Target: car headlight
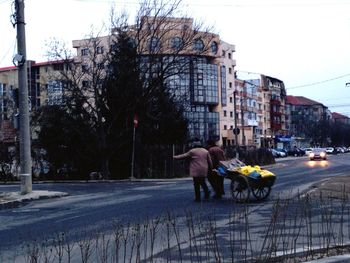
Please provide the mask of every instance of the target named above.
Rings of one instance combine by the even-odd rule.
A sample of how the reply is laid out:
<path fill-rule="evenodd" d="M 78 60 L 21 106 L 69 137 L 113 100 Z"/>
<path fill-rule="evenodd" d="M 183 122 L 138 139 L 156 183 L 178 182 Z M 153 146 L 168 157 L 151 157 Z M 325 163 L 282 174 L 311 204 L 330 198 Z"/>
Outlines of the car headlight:
<path fill-rule="evenodd" d="M 316 155 L 313 153 L 311 153 L 309 154 L 310 158 L 312 158 Z"/>
<path fill-rule="evenodd" d="M 326 153 L 325 152 L 321 152 L 320 155 L 320 157 L 324 158 L 326 155 Z"/>

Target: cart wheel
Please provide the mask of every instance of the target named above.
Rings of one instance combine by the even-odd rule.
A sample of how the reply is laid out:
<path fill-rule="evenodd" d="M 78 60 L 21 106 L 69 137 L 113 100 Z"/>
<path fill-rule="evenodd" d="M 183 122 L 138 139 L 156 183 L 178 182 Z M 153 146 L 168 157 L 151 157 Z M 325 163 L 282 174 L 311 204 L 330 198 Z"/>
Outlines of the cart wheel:
<path fill-rule="evenodd" d="M 254 188 L 253 187 L 252 192 L 254 196 L 257 200 L 262 200 L 266 199 L 269 195 L 271 191 L 271 186 L 259 186 L 261 187 Z"/>
<path fill-rule="evenodd" d="M 235 201 L 240 202 L 246 202 L 249 200 L 250 192 L 250 187 L 249 187 L 247 179 L 244 177 L 237 177 L 239 178 L 232 179 L 231 182 L 231 191 L 232 197 Z"/>

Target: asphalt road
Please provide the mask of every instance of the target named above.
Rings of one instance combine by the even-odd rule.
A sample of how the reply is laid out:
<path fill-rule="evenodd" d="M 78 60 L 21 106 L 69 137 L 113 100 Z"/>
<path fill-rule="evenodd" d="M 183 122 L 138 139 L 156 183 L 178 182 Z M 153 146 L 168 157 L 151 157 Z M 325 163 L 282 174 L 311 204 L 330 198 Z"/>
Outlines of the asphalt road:
<path fill-rule="evenodd" d="M 147 219 L 165 215 L 169 211 L 183 217 L 189 211 L 194 214 L 198 213 L 210 215 L 215 214 L 218 219 L 228 218 L 233 211 L 239 208 L 240 204 L 234 204 L 230 198 L 229 191 L 229 180 L 225 180 L 226 195 L 223 200 L 211 200 L 200 204 L 193 202 L 194 195 L 191 178 L 178 180 L 129 182 L 67 183 L 46 183 L 33 185 L 33 190 L 46 190 L 68 192 L 69 196 L 56 199 L 40 200 L 29 203 L 17 208 L 0 210 L 0 251 L 10 251 L 22 246 L 35 239 L 40 240 L 50 235 L 60 232 L 79 233 L 89 231 L 101 231 L 110 229 L 113 224 L 117 222 L 128 223 L 141 222 Z M 266 167 L 277 175 L 277 179 L 270 196 L 265 202 L 249 205 L 252 212 L 263 213 L 264 209 L 268 209 L 276 198 L 291 196 L 305 190 L 314 183 L 330 177 L 349 174 L 350 168 L 350 154 L 330 156 L 327 161 L 310 161 L 305 157 L 281 159 L 274 165 Z M 19 185 L 0 185 L 0 191 L 18 191 Z"/>

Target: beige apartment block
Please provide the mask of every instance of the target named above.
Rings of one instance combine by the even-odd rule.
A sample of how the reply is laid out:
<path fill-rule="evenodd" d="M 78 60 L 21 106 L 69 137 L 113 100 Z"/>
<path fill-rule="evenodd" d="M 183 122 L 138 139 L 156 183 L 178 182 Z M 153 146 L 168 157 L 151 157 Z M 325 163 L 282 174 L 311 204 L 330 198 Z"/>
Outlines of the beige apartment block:
<path fill-rule="evenodd" d="M 51 104 L 55 104 L 62 99 L 63 88 L 55 78 L 58 72 L 63 69 L 63 63 L 59 62 L 42 62 L 38 63 L 34 61 L 27 61 L 28 83 L 29 109 L 31 113 L 43 105 Z M 18 113 L 18 69 L 14 66 L 0 68 L 0 86 L 1 116 L 0 120 L 1 124 L 1 133 L 6 135 L 2 135 L 2 141 L 6 141 L 13 144 L 16 140 L 19 114 Z M 32 138 L 35 138 L 35 132 L 32 133 Z"/>
<path fill-rule="evenodd" d="M 115 28 L 112 35 L 78 40 L 73 40 L 73 46 L 76 50 L 75 62 L 81 65 L 82 70 L 104 63 L 108 65 L 108 55 L 115 45 L 115 35 L 126 31 L 132 43 L 134 43 L 138 53 L 149 64 L 167 60 L 175 61 L 182 67 L 179 75 L 174 74 L 165 79 L 170 90 L 182 98 L 186 110 L 185 115 L 189 122 L 189 133 L 191 138 L 199 138 L 204 142 L 209 139 L 214 139 L 218 144 L 226 146 L 234 144 L 234 137 L 232 131 L 235 116 L 234 112 L 233 93 L 235 89 L 235 70 L 236 62 L 234 58 L 235 46 L 222 41 L 219 35 L 214 33 L 200 30 L 191 18 L 141 17 L 139 23 L 128 28 Z M 151 76 L 153 72 L 146 72 Z"/>
<path fill-rule="evenodd" d="M 240 101 L 241 101 L 240 109 L 241 113 L 240 120 L 243 133 L 242 133 L 240 138 L 241 144 L 250 147 L 283 147 L 283 143 L 288 143 L 290 137 L 286 121 L 289 117 L 286 117 L 285 102 L 286 92 L 283 81 L 276 78 L 259 74 L 255 74 L 254 78 L 236 81 L 238 93 L 241 95 Z M 283 140 L 282 145 L 278 143 Z"/>

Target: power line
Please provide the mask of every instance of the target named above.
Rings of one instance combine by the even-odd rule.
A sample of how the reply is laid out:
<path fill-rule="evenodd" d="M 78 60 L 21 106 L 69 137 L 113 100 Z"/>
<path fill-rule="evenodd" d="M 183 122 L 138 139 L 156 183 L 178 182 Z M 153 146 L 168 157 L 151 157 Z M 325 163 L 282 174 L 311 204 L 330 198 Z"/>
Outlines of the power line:
<path fill-rule="evenodd" d="M 289 90 L 292 89 L 300 88 L 310 86 L 321 84 L 335 80 L 340 79 L 345 77 L 350 76 L 350 72 L 349 74 L 347 74 L 336 77 L 329 79 L 316 82 L 307 84 L 305 84 L 297 86 L 287 88 L 285 88 Z"/>
<path fill-rule="evenodd" d="M 16 43 L 16 38 L 15 38 L 11 45 L 10 45 L 8 49 L 0 60 L 0 64 L 3 62 L 10 52 L 13 47 L 14 52 L 13 50 L 13 54 L 14 54 L 16 46 L 17 46 Z"/>
<path fill-rule="evenodd" d="M 331 108 L 340 107 L 350 107 L 350 104 L 337 104 L 333 105 L 328 105 L 328 107 L 333 107 Z"/>
<path fill-rule="evenodd" d="M 13 1 L 11 0 L 0 0 L 0 4 L 4 4 L 5 3 Z"/>
<path fill-rule="evenodd" d="M 266 3 L 254 2 L 250 3 L 244 2 L 239 3 L 234 3 L 227 1 L 223 3 L 204 3 L 201 1 L 196 2 L 192 0 L 190 3 L 182 2 L 183 5 L 189 6 L 212 7 L 212 6 L 231 7 L 289 7 L 294 6 L 303 7 L 312 6 L 310 7 L 319 6 L 333 6 L 346 5 L 350 5 L 350 2 L 336 2 L 328 1 L 330 2 L 304 3 L 294 3 L 296 2 L 282 3 L 272 2 Z M 131 5 L 138 5 L 141 3 L 138 1 L 128 1 L 98 0 L 73 0 L 80 2 L 96 2 L 94 3 L 103 2 L 109 2 L 118 4 Z M 9 0 L 2 0 L 7 1 Z"/>

